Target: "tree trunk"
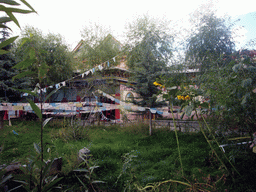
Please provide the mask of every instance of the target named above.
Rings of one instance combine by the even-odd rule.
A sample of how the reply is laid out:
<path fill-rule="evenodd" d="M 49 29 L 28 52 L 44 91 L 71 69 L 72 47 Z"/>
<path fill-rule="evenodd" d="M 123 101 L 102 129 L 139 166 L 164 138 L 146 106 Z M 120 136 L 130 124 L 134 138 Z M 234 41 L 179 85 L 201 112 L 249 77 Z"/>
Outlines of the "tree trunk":
<path fill-rule="evenodd" d="M 0 111 L 0 130 L 4 128 L 4 111 Z"/>
<path fill-rule="evenodd" d="M 151 111 L 149 109 L 149 121 L 150 119 L 149 124 L 149 134 L 151 137 L 152 133 L 152 122 Z"/>

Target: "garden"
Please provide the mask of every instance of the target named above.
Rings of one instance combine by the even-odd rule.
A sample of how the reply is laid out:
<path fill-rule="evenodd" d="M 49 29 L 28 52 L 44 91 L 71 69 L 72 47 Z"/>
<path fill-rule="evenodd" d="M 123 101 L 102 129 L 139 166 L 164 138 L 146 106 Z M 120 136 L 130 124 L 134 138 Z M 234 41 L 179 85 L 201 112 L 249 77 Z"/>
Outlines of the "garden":
<path fill-rule="evenodd" d="M 20 5 L 15 1 L 8 0 L 1 2 L 0 9 L 8 15 L 0 18 L 3 37 L 0 42 L 1 70 L 1 84 L 0 97 L 1 101 L 0 124 L 0 191 L 149 191 L 255 191 L 256 157 L 256 51 L 251 49 L 236 50 L 232 35 L 232 25 L 227 26 L 225 18 L 218 18 L 213 11 L 195 18 L 195 26 L 188 38 L 182 40 L 183 44 L 180 50 L 183 58 L 178 58 L 174 48 L 174 35 L 170 32 L 169 23 L 146 16 L 137 19 L 130 24 L 125 46 L 118 50 L 111 44 L 104 42 L 104 38 L 94 39 L 90 30 L 86 30 L 87 40 L 81 58 L 70 52 L 59 37 L 52 35 L 44 36 L 39 30 L 27 27 L 19 40 L 18 36 L 9 38 L 7 23 L 12 21 L 19 27 L 19 23 L 13 13 L 33 13 L 37 12 L 24 0 L 20 1 L 28 10 L 12 7 Z M 77 69 L 94 71 L 102 63 L 110 65 L 109 60 L 114 60 L 110 67 L 116 67 L 117 63 L 115 59 L 117 55 L 125 59 L 131 75 L 125 83 L 138 95 L 129 101 L 143 109 L 149 120 L 123 124 L 83 126 L 80 119 L 76 117 L 53 118 L 45 116 L 43 106 L 61 87 L 57 87 L 46 90 L 49 86 L 74 78 L 74 74 Z M 196 132 L 184 132 L 177 128 L 177 119 L 168 119 L 174 127 L 167 126 L 159 128 L 154 127 L 150 109 L 159 109 L 163 106 L 168 107 L 168 112 L 174 117 L 175 112 L 181 113 L 180 118 L 186 117 L 189 121 L 197 121 L 200 129 Z M 3 121 L 5 102 L 28 102 L 34 114 L 34 120 L 12 120 L 12 125 Z M 86 93 L 92 94 L 98 87 L 94 84 Z M 109 89 L 110 85 L 105 84 L 105 88 Z M 79 66 L 72 66 L 73 62 Z M 179 110 L 172 110 L 178 106 Z M 38 105 L 33 101 L 39 101 Z"/>
<path fill-rule="evenodd" d="M 231 145 L 237 143 L 229 138 L 238 137 L 237 133 L 233 133 L 228 136 L 220 135 L 214 139 L 208 131 L 196 133 L 192 132 L 188 133 L 170 131 L 169 127 L 153 129 L 152 137 L 148 135 L 148 125 L 143 122 L 124 127 L 119 125 L 82 127 L 65 119 L 61 123 L 50 122 L 44 128 L 44 162 L 62 157 L 62 169 L 51 175 L 49 166 L 44 166 L 44 175 L 42 185 L 42 191 L 113 191 L 251 191 L 255 189 L 254 177 L 256 168 L 254 163 L 256 156 L 247 146 Z M 7 179 L 8 190 L 17 187 L 16 191 L 29 190 L 36 190 L 39 184 L 40 156 L 40 125 L 38 121 L 30 121 L 26 122 L 14 121 L 12 126 L 6 125 L 5 129 L 1 130 L 1 149 L 0 158 L 1 164 L 7 165 L 17 162 L 26 167 L 20 167 L 20 172 L 12 172 L 10 177 L 6 176 L 4 169 L 1 169 L 1 190 L 7 189 L 5 179 Z M 91 151 L 81 162 L 78 155 L 79 150 L 85 147 Z M 217 144 L 231 144 L 225 147 L 225 154 Z M 245 138 L 241 141 L 249 141 Z M 179 142 L 177 147 L 177 138 Z"/>

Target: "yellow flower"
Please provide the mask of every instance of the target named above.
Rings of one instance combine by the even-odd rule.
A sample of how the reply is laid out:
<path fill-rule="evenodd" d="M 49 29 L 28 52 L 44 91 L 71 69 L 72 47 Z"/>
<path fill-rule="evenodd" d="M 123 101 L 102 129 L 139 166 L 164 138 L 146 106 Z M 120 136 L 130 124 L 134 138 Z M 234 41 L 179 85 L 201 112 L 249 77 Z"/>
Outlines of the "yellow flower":
<path fill-rule="evenodd" d="M 182 98 L 180 99 L 185 100 L 185 97 L 183 96 L 180 97 Z"/>
<path fill-rule="evenodd" d="M 185 100 L 190 100 L 190 96 L 188 94 L 185 98 Z"/>
<path fill-rule="evenodd" d="M 156 82 L 152 83 L 156 86 L 158 86 L 162 87 L 163 86 L 159 83 Z"/>
<path fill-rule="evenodd" d="M 182 95 L 181 97 L 181 95 L 177 95 L 178 100 L 181 100 Z"/>

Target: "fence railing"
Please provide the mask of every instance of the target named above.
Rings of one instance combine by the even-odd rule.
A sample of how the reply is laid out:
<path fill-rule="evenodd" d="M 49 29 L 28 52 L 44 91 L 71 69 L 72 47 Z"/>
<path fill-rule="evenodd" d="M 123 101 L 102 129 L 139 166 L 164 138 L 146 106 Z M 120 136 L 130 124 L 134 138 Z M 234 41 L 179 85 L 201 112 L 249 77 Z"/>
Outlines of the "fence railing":
<path fill-rule="evenodd" d="M 139 124 L 137 123 L 142 123 L 149 124 L 149 121 L 147 120 L 137 120 L 122 122 L 117 121 L 113 120 L 109 121 L 97 121 L 85 120 L 81 120 L 81 125 L 84 126 L 95 126 L 99 125 L 108 126 L 117 124 L 121 126 L 129 126 L 133 125 L 135 126 Z M 196 121 L 177 120 L 176 119 L 176 124 L 178 131 L 185 132 L 199 132 L 200 130 L 199 123 Z M 153 128 L 168 128 L 171 130 L 175 130 L 173 120 L 152 120 L 152 124 Z"/>

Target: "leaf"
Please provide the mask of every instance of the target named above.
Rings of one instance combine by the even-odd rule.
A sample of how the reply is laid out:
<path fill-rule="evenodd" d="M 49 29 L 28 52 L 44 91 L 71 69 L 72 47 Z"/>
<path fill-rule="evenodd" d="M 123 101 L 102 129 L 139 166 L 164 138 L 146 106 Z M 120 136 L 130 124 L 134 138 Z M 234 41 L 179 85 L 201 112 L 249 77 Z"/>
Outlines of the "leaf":
<path fill-rule="evenodd" d="M 12 80 L 19 79 L 23 77 L 26 77 L 30 75 L 37 74 L 35 72 L 29 71 L 24 71 L 26 72 L 22 72 L 13 77 L 12 76 Z"/>
<path fill-rule="evenodd" d="M 53 117 L 51 117 L 46 119 L 45 119 L 43 123 L 43 127 L 45 127 L 47 124 Z"/>
<path fill-rule="evenodd" d="M 21 5 L 15 1 L 11 0 L 0 0 L 0 3 L 2 3 L 10 5 Z"/>
<path fill-rule="evenodd" d="M 14 179 L 13 181 L 27 185 L 28 183 L 24 181 L 20 180 L 16 180 Z M 15 177 L 16 179 L 16 176 Z"/>
<path fill-rule="evenodd" d="M 1 17 L 0 19 L 0 23 L 6 23 L 12 21 L 9 17 Z"/>
<path fill-rule="evenodd" d="M 21 2 L 22 2 L 34 12 L 37 13 L 30 4 L 25 1 L 26 0 L 21 0 Z"/>
<path fill-rule="evenodd" d="M 48 67 L 46 63 L 42 63 L 39 67 L 38 70 L 40 80 L 41 79 L 43 79 L 46 75 L 49 67 Z"/>
<path fill-rule="evenodd" d="M 28 99 L 29 102 L 31 107 L 36 114 L 39 118 L 41 121 L 42 119 L 42 114 L 40 109 L 32 100 Z"/>
<path fill-rule="evenodd" d="M 12 178 L 14 177 L 10 174 L 10 175 L 7 176 L 3 178 L 1 178 L 1 181 L 0 186 L 7 181 Z"/>
<path fill-rule="evenodd" d="M 75 175 L 79 181 L 84 187 L 85 189 L 86 187 L 86 185 L 81 181 L 79 177 L 75 174 Z"/>
<path fill-rule="evenodd" d="M 37 94 L 31 91 L 23 89 L 17 89 L 13 88 L 13 90 L 19 91 L 25 93 L 27 93 L 36 97 L 39 96 Z"/>
<path fill-rule="evenodd" d="M 10 52 L 5 50 L 0 49 L 0 55 L 6 54 Z"/>
<path fill-rule="evenodd" d="M 31 59 L 29 58 L 25 60 L 20 62 L 11 68 L 21 69 L 24 69 L 32 65 L 36 60 L 35 58 Z"/>
<path fill-rule="evenodd" d="M 209 103 L 205 102 L 203 103 L 202 103 L 199 105 L 203 108 L 207 108 L 208 109 L 209 107 Z"/>
<path fill-rule="evenodd" d="M 172 90 L 177 89 L 177 86 L 175 86 L 166 88 L 168 90 Z"/>
<path fill-rule="evenodd" d="M 183 112 L 180 117 L 180 119 L 184 119 L 183 118 L 185 114 L 185 112 Z"/>
<path fill-rule="evenodd" d="M 14 36 L 16 37 L 12 37 L 4 41 L 0 44 L 0 49 L 1 49 L 7 46 L 8 45 L 9 45 L 15 41 L 19 36 Z"/>
<path fill-rule="evenodd" d="M 51 183 L 47 185 L 43 187 L 43 188 L 42 192 L 46 191 L 44 192 L 49 191 L 51 190 L 48 190 L 52 188 L 52 186 L 53 186 L 61 180 L 64 178 L 62 177 L 60 178 L 59 178 L 55 180 L 50 182 Z"/>
<path fill-rule="evenodd" d="M 246 93 L 243 97 L 241 104 L 242 105 L 246 104 L 247 103 L 247 99 L 251 98 L 250 97 L 250 94 L 248 93 Z"/>
<path fill-rule="evenodd" d="M 37 145 L 39 144 L 33 143 L 34 145 L 34 147 L 37 153 L 40 154 L 41 152 L 41 150 L 39 146 Z"/>
<path fill-rule="evenodd" d="M 107 183 L 103 181 L 94 180 L 96 181 L 92 181 L 92 183 Z"/>
<path fill-rule="evenodd" d="M 15 16 L 14 16 L 12 12 L 8 11 L 6 11 L 6 13 L 15 24 L 20 28 L 19 22 L 18 21 Z"/>
<path fill-rule="evenodd" d="M 246 79 L 244 79 L 241 84 L 242 87 L 245 88 L 251 86 L 252 82 L 252 79 L 250 78 Z"/>
<path fill-rule="evenodd" d="M 7 26 L 1 23 L 0 24 L 0 28 L 9 29 L 11 31 L 12 31 L 11 28 L 10 28 Z"/>
<path fill-rule="evenodd" d="M 72 171 L 81 172 L 90 172 L 86 169 L 76 169 Z"/>
<path fill-rule="evenodd" d="M 30 59 L 35 59 L 36 58 L 36 54 L 35 49 L 31 48 L 29 50 L 29 55 Z"/>
<path fill-rule="evenodd" d="M 16 187 L 11 189 L 12 190 L 8 190 L 8 192 L 14 191 L 15 190 L 23 186 L 24 185 L 20 185 Z"/>
<path fill-rule="evenodd" d="M 34 11 L 28 10 L 27 10 L 16 8 L 12 8 L 6 7 L 2 5 L 0 5 L 0 10 L 6 12 L 7 14 L 10 13 L 19 13 L 24 14 L 31 13 Z"/>
<path fill-rule="evenodd" d="M 30 38 L 26 37 L 25 37 L 21 39 L 22 42 L 20 46 L 21 48 L 25 43 L 30 41 Z"/>
<path fill-rule="evenodd" d="M 48 174 L 53 163 L 53 161 L 50 161 L 49 163 L 44 166 L 42 176 L 43 180 L 44 180 L 47 174 Z"/>
<path fill-rule="evenodd" d="M 235 65 L 232 67 L 232 70 L 235 72 L 239 72 L 237 71 L 243 67 L 243 64 L 240 63 Z"/>
<path fill-rule="evenodd" d="M 92 166 L 88 169 L 92 169 L 99 168 L 99 166 Z"/>
<path fill-rule="evenodd" d="M 252 66 L 250 66 L 246 68 L 249 72 L 256 72 L 256 67 Z"/>

